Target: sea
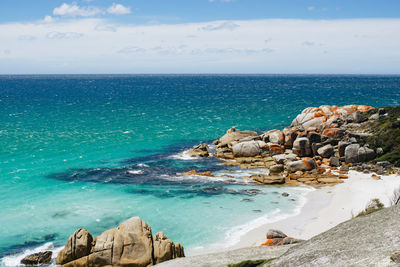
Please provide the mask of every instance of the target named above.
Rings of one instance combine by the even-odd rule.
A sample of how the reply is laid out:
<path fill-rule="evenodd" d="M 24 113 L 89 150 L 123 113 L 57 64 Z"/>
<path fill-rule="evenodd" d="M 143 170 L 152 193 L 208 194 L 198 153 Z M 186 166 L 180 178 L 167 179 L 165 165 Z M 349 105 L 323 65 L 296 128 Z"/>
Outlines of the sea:
<path fill-rule="evenodd" d="M 210 144 L 233 126 L 242 130 L 252 130 L 260 133 L 274 128 L 281 129 L 289 125 L 295 116 L 308 106 L 362 104 L 376 107 L 400 105 L 400 76 L 350 75 L 34 75 L 1 75 L 0 80 L 0 261 L 2 266 L 16 266 L 24 256 L 36 251 L 53 250 L 55 256 L 71 234 L 78 228 L 85 228 L 94 236 L 115 227 L 128 218 L 139 216 L 152 227 L 153 234 L 162 230 L 171 240 L 183 244 L 187 255 L 227 248 L 237 243 L 244 234 L 253 228 L 297 214 L 305 202 L 305 195 L 313 189 L 302 187 L 263 186 L 248 183 L 247 176 L 266 170 L 247 170 L 221 165 L 222 161 L 215 158 L 191 158 L 184 153 L 193 146 L 202 143 Z M 179 174 L 193 169 L 200 171 L 211 171 L 216 177 L 192 176 Z M 283 192 L 289 193 L 288 197 L 281 196 Z"/>

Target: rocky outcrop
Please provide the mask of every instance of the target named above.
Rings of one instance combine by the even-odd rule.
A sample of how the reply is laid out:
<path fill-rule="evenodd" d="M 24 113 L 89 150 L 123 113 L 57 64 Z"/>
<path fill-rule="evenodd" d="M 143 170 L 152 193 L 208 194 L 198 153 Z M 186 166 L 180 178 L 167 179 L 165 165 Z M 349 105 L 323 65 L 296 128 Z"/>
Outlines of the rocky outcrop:
<path fill-rule="evenodd" d="M 175 244 L 166 237 L 164 233 L 157 233 L 153 239 L 151 229 L 144 221 L 137 217 L 134 217 L 124 222 L 116 228 L 108 230 L 104 232 L 89 242 L 91 235 L 86 230 L 82 229 L 77 230 L 68 240 L 65 246 L 60 252 L 57 258 L 56 263 L 66 267 L 91 266 L 104 266 L 108 265 L 119 266 L 148 266 L 179 257 L 184 257 L 183 247 L 179 244 Z"/>
<path fill-rule="evenodd" d="M 50 262 L 52 257 L 52 251 L 44 251 L 46 252 L 41 252 L 32 254 L 25 257 L 21 260 L 21 264 L 28 265 L 38 265 L 45 264 Z"/>
<path fill-rule="evenodd" d="M 196 146 L 195 146 L 190 150 L 186 152 L 186 153 L 192 157 L 209 157 L 210 153 L 209 146 L 208 148 L 207 144 L 200 144 Z"/>
<path fill-rule="evenodd" d="M 248 169 L 268 168 L 272 177 L 289 177 L 292 173 L 299 172 L 312 173 L 315 177 L 331 169 L 344 168 L 367 172 L 376 171 L 379 175 L 390 171 L 379 166 L 370 166 L 377 156 L 382 158 L 386 150 L 392 150 L 388 144 L 386 148 L 376 147 L 376 139 L 372 145 L 371 140 L 376 137 L 372 134 L 371 121 L 367 119 L 373 112 L 377 112 L 378 118 L 372 122 L 375 124 L 387 117 L 391 118 L 400 114 L 400 106 L 397 113 L 387 113 L 386 109 L 377 111 L 372 107 L 361 105 L 349 105 L 341 107 L 324 105 L 324 106 L 307 108 L 297 115 L 290 126 L 280 130 L 275 129 L 259 134 L 249 131 L 241 131 L 234 128 L 228 130 L 226 134 L 214 143 L 216 147 L 214 156 L 218 158 L 229 159 L 224 165 L 235 166 Z M 329 184 L 340 183 L 340 179 L 345 179 L 347 173 L 341 173 L 334 177 L 321 177 L 312 181 L 312 183 Z M 254 180 L 258 183 L 276 183 L 264 174 Z M 396 149 L 386 158 L 400 161 L 400 153 Z M 400 128 L 400 122 L 391 123 L 391 128 Z M 285 183 L 291 183 L 291 179 L 285 179 Z M 311 180 L 305 180 L 309 185 Z M 304 182 L 298 178 L 297 182 Z M 396 131 L 392 129 L 392 134 Z"/>

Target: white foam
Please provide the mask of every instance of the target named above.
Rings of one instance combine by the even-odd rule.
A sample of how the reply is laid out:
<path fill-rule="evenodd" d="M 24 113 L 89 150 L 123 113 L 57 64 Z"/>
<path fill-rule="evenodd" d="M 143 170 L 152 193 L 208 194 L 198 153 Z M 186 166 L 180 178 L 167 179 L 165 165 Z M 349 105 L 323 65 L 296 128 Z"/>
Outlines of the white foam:
<path fill-rule="evenodd" d="M 169 157 L 173 159 L 184 160 L 193 160 L 201 158 L 199 157 L 193 157 L 186 153 L 191 150 L 186 150 L 182 152 L 180 152 Z"/>
<path fill-rule="evenodd" d="M 142 170 L 128 170 L 127 173 L 134 175 L 142 174 L 145 172 Z"/>
<path fill-rule="evenodd" d="M 142 163 L 137 164 L 138 167 L 147 167 L 145 168 L 149 167 L 149 165 Z"/>
<path fill-rule="evenodd" d="M 29 255 L 40 252 L 49 251 L 49 250 L 53 252 L 52 256 L 52 260 L 50 266 L 56 266 L 55 264 L 55 260 L 59 252 L 63 247 L 54 247 L 54 245 L 52 242 L 48 242 L 38 247 L 30 249 L 26 249 L 26 250 L 20 253 L 7 256 L 1 259 L 1 266 L 7 267 L 10 266 L 26 266 L 20 263 L 22 259 Z"/>

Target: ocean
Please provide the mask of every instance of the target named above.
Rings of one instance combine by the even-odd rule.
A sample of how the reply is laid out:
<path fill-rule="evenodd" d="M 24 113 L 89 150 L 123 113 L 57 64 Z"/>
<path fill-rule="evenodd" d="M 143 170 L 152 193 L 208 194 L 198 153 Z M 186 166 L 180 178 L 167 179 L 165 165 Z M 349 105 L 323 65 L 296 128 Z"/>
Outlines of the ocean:
<path fill-rule="evenodd" d="M 400 105 L 400 76 L 308 75 L 47 75 L 23 76 L 0 76 L 0 256 L 2 266 L 15 266 L 22 256 L 39 249 L 59 249 L 75 230 L 82 227 L 97 235 L 131 217 L 139 216 L 152 227 L 153 234 L 162 230 L 171 240 L 182 243 L 188 255 L 212 249 L 228 247 L 236 243 L 244 233 L 264 223 L 277 220 L 298 213 L 305 200 L 305 196 L 311 189 L 304 187 L 259 186 L 246 183 L 245 177 L 255 172 L 221 165 L 221 161 L 214 158 L 207 159 L 189 158 L 183 153 L 194 145 L 204 142 L 210 144 L 233 126 L 242 130 L 264 131 L 287 126 L 298 113 L 308 106 L 359 104 L 370 105 L 375 107 Z M 230 175 L 234 177 L 220 178 L 178 175 L 192 169 Z M 227 180 L 245 182 L 231 185 Z M 282 192 L 289 192 L 289 197 L 282 197 Z M 257 194 L 250 189 L 260 190 Z"/>

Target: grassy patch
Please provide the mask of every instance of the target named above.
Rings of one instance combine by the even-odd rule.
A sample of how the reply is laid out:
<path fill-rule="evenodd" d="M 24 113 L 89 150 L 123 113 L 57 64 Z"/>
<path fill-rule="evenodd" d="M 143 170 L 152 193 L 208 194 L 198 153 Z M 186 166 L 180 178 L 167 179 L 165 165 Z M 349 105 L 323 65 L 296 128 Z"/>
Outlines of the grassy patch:
<path fill-rule="evenodd" d="M 277 258 L 272 258 L 268 259 L 252 260 L 247 260 L 234 264 L 229 264 L 228 267 L 255 267 L 260 265 L 263 264 L 270 262 L 276 259 Z"/>
<path fill-rule="evenodd" d="M 359 213 L 356 217 L 364 216 L 380 210 L 384 208 L 384 205 L 379 199 L 375 198 L 376 199 L 372 199 L 365 209 Z"/>
<path fill-rule="evenodd" d="M 400 106 L 398 107 L 385 107 L 385 111 L 387 112 L 388 116 L 382 119 L 374 121 L 369 122 L 369 128 L 371 129 L 372 135 L 368 138 L 367 142 L 371 148 L 375 149 L 379 147 L 383 149 L 384 153 L 385 154 L 374 160 L 375 162 L 380 161 L 388 161 L 396 166 L 400 167 L 400 121 L 397 119 L 400 118 Z"/>

